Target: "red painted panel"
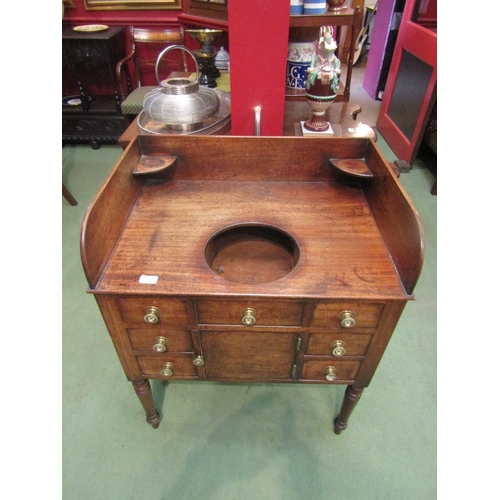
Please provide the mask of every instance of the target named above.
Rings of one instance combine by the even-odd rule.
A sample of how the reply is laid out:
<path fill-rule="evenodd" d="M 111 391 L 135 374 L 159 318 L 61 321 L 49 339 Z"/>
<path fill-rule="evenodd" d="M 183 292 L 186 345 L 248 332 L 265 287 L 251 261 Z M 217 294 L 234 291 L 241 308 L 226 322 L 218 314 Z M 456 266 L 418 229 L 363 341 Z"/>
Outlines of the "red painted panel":
<path fill-rule="evenodd" d="M 261 135 L 273 136 L 282 135 L 284 112 L 284 101 L 286 78 L 286 62 L 287 58 L 290 4 L 289 0 L 239 0 L 228 2 L 228 21 L 231 28 L 229 32 L 230 53 L 231 103 L 231 121 L 232 135 L 254 135 L 254 107 L 260 105 L 262 109 L 261 116 Z"/>
<path fill-rule="evenodd" d="M 437 79 L 437 33 L 411 21 L 415 6 L 416 0 L 407 0 L 402 17 L 401 25 L 392 61 L 377 123 L 378 130 L 399 159 L 404 160 L 411 164 L 415 160 L 432 107 L 436 95 Z M 409 52 L 433 68 L 432 75 L 428 84 L 420 111 L 414 127 L 414 132 L 410 140 L 406 137 L 390 117 L 388 112 L 401 61 L 403 51 Z"/>

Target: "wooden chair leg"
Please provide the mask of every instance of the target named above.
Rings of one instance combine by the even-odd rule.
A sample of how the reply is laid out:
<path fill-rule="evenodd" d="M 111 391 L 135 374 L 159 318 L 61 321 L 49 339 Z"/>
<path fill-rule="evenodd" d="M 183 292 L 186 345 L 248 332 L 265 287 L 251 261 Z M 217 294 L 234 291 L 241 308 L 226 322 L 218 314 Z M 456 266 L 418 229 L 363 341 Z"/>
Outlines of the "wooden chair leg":
<path fill-rule="evenodd" d="M 67 188 L 65 186 L 63 182 L 62 187 L 62 193 L 63 197 L 67 200 L 70 205 L 74 206 L 78 205 L 77 201 L 76 200 L 71 194 Z"/>
<path fill-rule="evenodd" d="M 430 193 L 432 195 L 437 195 L 437 178 L 436 178 L 431 188 Z"/>

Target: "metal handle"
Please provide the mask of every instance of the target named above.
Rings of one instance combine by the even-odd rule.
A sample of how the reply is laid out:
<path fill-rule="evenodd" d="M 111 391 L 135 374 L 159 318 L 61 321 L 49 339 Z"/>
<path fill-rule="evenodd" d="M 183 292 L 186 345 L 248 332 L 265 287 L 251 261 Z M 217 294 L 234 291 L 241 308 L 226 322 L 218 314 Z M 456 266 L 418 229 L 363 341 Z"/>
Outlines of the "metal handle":
<path fill-rule="evenodd" d="M 155 70 L 157 81 L 159 86 L 164 87 L 161 82 L 158 74 L 159 68 L 159 64 L 162 57 L 168 52 L 175 49 L 182 50 L 188 53 L 193 59 L 195 63 L 196 71 L 196 81 L 200 80 L 199 79 L 199 68 L 198 63 L 194 55 L 190 50 L 185 47 L 181 45 L 172 45 L 163 50 L 159 55 L 157 59 Z"/>
<path fill-rule="evenodd" d="M 155 337 L 155 342 L 157 343 L 153 345 L 153 350 L 156 352 L 161 353 L 166 351 L 166 344 L 168 343 L 168 339 L 162 336 L 157 336 L 159 337 Z"/>
<path fill-rule="evenodd" d="M 342 311 L 339 315 L 341 327 L 346 328 L 351 328 L 355 326 L 356 322 L 354 318 L 354 314 L 353 312 L 349 310 L 344 310 L 346 311 Z"/>
<path fill-rule="evenodd" d="M 345 344 L 343 341 L 337 340 L 331 343 L 332 353 L 335 356 L 340 357 L 345 355 L 346 353 Z"/>
<path fill-rule="evenodd" d="M 261 111 L 262 107 L 259 105 L 255 107 L 254 108 L 254 121 L 255 125 L 254 126 L 255 134 L 256 136 L 260 136 L 261 132 Z"/>
<path fill-rule="evenodd" d="M 248 326 L 254 325 L 256 322 L 256 310 L 252 308 L 247 308 L 243 310 L 243 315 L 241 320 L 243 325 Z"/>
<path fill-rule="evenodd" d="M 337 377 L 336 372 L 336 368 L 333 366 L 329 366 L 326 370 L 326 374 L 325 376 L 326 380 L 330 381 L 334 381 Z"/>
<path fill-rule="evenodd" d="M 202 355 L 197 355 L 193 360 L 193 364 L 196 366 L 203 366 L 204 364 L 204 360 Z"/>
<path fill-rule="evenodd" d="M 157 307 L 153 306 L 151 306 L 146 309 L 146 313 L 144 317 L 144 321 L 148 323 L 153 324 L 157 323 L 159 321 L 159 317 L 160 311 Z"/>
<path fill-rule="evenodd" d="M 163 364 L 163 367 L 160 373 L 163 377 L 164 376 L 168 377 L 173 376 L 174 372 L 174 364 L 170 362 L 167 362 Z"/>

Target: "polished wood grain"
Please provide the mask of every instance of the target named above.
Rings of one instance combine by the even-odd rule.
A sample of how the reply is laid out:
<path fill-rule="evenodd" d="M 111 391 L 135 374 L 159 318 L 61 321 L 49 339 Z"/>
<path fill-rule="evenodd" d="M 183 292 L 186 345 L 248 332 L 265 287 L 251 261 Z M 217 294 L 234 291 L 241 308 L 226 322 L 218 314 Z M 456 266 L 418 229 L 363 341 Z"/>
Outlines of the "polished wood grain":
<path fill-rule="evenodd" d="M 362 191 L 333 183 L 328 161 L 332 157 L 362 157 L 369 143 L 365 140 L 339 140 L 334 152 L 328 140 L 316 139 L 312 149 L 310 140 L 299 138 L 227 138 L 221 145 L 211 137 L 174 137 L 164 142 L 162 138 L 141 136 L 131 146 L 138 145 L 150 155 L 158 155 L 162 144 L 167 146 L 169 154 L 178 158 L 174 168 L 168 170 L 172 178 L 170 182 L 145 185 L 125 228 L 115 246 L 113 259 L 109 261 L 100 284 L 101 292 L 153 293 L 204 294 L 216 292 L 246 294 L 262 293 L 283 295 L 283 281 L 241 286 L 223 279 L 211 270 L 204 257 L 205 246 L 213 235 L 225 227 L 242 222 L 276 226 L 296 240 L 302 254 L 315 258 L 301 259 L 291 273 L 282 279 L 290 283 L 290 293 L 313 297 L 340 295 L 365 298 L 385 293 L 386 298 L 401 298 L 406 295 L 380 232 Z M 141 274 L 160 276 L 156 286 L 139 284 Z M 287 158 L 283 157 L 279 144 L 287 145 Z M 240 149 L 248 153 L 239 154 Z"/>
<path fill-rule="evenodd" d="M 147 421 L 156 428 L 160 422 L 147 379 L 171 380 L 345 384 L 349 386 L 334 427 L 337 434 L 345 428 L 355 405 L 374 375 L 415 284 L 422 265 L 423 237 L 418 214 L 372 139 L 326 139 L 246 137 L 182 136 L 159 137 L 138 136 L 130 143 L 86 213 L 82 228 L 82 261 L 89 284 L 89 292 L 94 294 L 127 378 L 131 381 L 145 410 Z M 374 176 L 360 184 L 335 177 L 330 163 L 338 161 L 362 161 Z M 174 156 L 167 169 L 137 176 L 133 172 L 145 157 L 152 165 Z M 333 355 L 332 342 L 342 341 L 346 353 Z M 164 336 L 165 350 L 160 353 L 152 347 Z M 341 323 L 346 310 L 355 323 Z M 274 267 L 279 268 L 279 275 L 271 274 Z"/>
<path fill-rule="evenodd" d="M 270 182 L 264 185 L 258 182 L 174 181 L 165 185 L 155 184 L 144 189 L 104 271 L 100 289 L 115 293 L 123 289 L 130 293 L 168 293 L 205 295 L 214 293 L 243 295 L 262 294 L 319 297 L 343 296 L 352 298 L 376 296 L 384 293 L 386 298 L 401 298 L 406 296 L 382 238 L 363 197 L 355 190 L 343 190 L 342 197 L 339 189 L 328 183 L 306 183 Z M 274 225 L 292 236 L 297 242 L 301 255 L 294 269 L 281 279 L 268 283 L 240 283 L 229 281 L 211 269 L 205 259 L 205 248 L 212 236 L 222 228 L 242 223 Z M 144 285 L 138 280 L 142 274 L 160 277 L 156 285 Z M 319 220 L 323 221 L 321 228 L 314 224 Z M 331 199 L 336 199 L 340 202 L 332 206 Z M 340 237 L 343 245 L 337 244 Z"/>
<path fill-rule="evenodd" d="M 139 179 L 133 180 L 131 174 L 140 157 L 140 148 L 138 143 L 130 146 L 127 155 L 123 155 L 121 159 L 110 174 L 91 205 L 86 212 L 83 223 L 84 230 L 81 234 L 81 247 L 83 267 L 88 281 L 91 288 L 95 287 L 108 260 L 111 252 L 142 189 L 143 182 Z"/>
<path fill-rule="evenodd" d="M 260 332 L 255 330 L 250 334 L 236 331 L 208 331 L 202 332 L 202 343 L 205 353 L 205 367 L 207 378 L 211 379 L 252 380 L 265 380 L 292 379 L 292 371 L 295 354 L 296 334 L 291 333 Z"/>
<path fill-rule="evenodd" d="M 406 192 L 402 188 L 392 168 L 388 168 L 376 144 L 372 142 L 371 147 L 367 149 L 366 161 L 374 176 L 374 182 L 364 189 L 365 195 L 376 222 L 391 255 L 407 294 L 412 294 L 421 271 L 424 255 L 424 234 L 421 219 Z M 398 207 L 397 212 L 387 209 L 387 207 Z"/>

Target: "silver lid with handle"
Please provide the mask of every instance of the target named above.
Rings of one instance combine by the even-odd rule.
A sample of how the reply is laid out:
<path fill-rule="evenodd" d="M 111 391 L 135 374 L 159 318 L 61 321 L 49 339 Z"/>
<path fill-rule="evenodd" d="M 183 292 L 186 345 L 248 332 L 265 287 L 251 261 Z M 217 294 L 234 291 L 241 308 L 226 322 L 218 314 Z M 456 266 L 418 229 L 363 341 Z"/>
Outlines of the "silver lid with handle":
<path fill-rule="evenodd" d="M 199 85 L 198 81 L 199 75 L 199 66 L 192 52 L 184 46 L 178 45 L 172 45 L 163 50 L 159 55 L 156 64 L 155 72 L 159 87 L 151 91 L 144 97 L 143 104 L 144 112 L 157 121 L 164 123 L 169 127 L 181 130 L 191 130 L 197 127 L 205 120 L 216 113 L 220 105 L 219 96 L 215 91 Z M 159 67 L 162 57 L 171 50 L 182 50 L 188 53 L 193 58 L 196 68 L 196 79 L 185 77 L 174 77 L 161 81 L 159 75 Z"/>

